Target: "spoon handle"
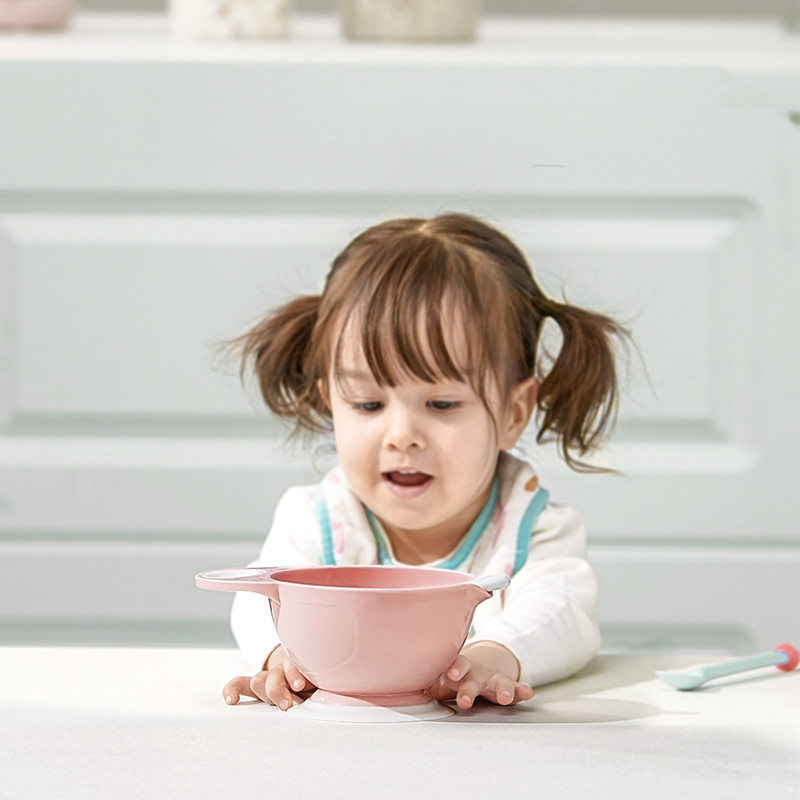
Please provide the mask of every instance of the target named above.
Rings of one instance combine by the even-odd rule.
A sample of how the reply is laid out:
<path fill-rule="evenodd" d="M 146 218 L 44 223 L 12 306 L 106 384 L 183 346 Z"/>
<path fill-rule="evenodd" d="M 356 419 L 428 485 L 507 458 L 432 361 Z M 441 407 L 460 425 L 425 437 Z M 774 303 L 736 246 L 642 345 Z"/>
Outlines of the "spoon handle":
<path fill-rule="evenodd" d="M 493 575 L 481 577 L 473 581 L 473 583 L 488 592 L 491 592 L 507 588 L 510 584 L 510 578 L 505 574 L 502 573 Z"/>
<path fill-rule="evenodd" d="M 773 651 L 758 654 L 743 658 L 712 665 L 703 668 L 704 679 L 709 680 L 719 677 L 740 672 L 774 665 L 785 671 L 789 671 L 797 665 L 798 652 L 790 645 L 783 644 Z"/>

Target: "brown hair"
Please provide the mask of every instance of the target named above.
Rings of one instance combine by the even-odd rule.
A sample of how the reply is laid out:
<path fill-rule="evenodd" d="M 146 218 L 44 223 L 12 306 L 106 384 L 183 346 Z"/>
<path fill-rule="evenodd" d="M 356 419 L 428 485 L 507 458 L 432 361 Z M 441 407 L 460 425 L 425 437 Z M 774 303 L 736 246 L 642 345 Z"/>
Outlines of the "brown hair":
<path fill-rule="evenodd" d="M 358 333 L 366 362 L 379 385 L 395 386 L 403 374 L 430 383 L 444 378 L 470 382 L 486 404 L 487 377 L 496 377 L 503 397 L 518 383 L 532 376 L 540 377 L 537 442 L 555 439 L 566 462 L 577 470 L 594 470 L 573 455 L 585 456 L 598 445 L 614 421 L 617 397 L 617 378 L 613 340 L 624 340 L 629 334 L 611 318 L 548 299 L 536 283 L 524 255 L 506 236 L 484 222 L 465 214 L 449 214 L 426 219 L 398 219 L 379 224 L 358 235 L 334 260 L 321 295 L 302 296 L 271 312 L 233 342 L 240 358 L 242 378 L 252 367 L 267 407 L 278 416 L 295 422 L 295 432 L 330 430 L 331 416 L 324 399 L 331 367 L 340 364 L 343 333 L 349 326 Z M 548 316 L 558 324 L 564 340 L 553 367 L 543 376 L 535 358 L 543 323 Z M 457 365 L 448 349 L 442 317 L 454 313 L 466 322 L 467 364 Z"/>

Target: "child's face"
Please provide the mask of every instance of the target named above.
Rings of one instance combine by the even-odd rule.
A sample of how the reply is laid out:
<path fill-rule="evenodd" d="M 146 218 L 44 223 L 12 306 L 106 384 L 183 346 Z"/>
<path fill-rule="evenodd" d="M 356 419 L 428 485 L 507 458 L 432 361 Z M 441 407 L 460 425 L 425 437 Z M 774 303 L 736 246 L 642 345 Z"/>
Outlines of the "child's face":
<path fill-rule="evenodd" d="M 369 370 L 362 351 L 345 337 L 339 382 L 330 377 L 330 404 L 339 459 L 354 492 L 382 523 L 398 552 L 398 544 L 417 546 L 418 563 L 446 556 L 464 536 L 489 496 L 499 452 L 513 446 L 526 426 L 535 403 L 536 383 L 532 378 L 515 388 L 504 409 L 497 385 L 490 385 L 487 399 L 495 420 L 470 384 L 451 380 L 431 384 L 407 377 L 395 387 L 379 387 Z"/>

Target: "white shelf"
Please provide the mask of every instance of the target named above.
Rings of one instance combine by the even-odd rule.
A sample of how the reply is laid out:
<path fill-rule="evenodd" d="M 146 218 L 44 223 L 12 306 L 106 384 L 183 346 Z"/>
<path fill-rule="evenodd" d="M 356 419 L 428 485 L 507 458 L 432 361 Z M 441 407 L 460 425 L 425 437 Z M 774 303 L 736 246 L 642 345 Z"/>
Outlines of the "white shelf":
<path fill-rule="evenodd" d="M 800 38 L 785 31 L 778 22 L 639 20 L 488 18 L 482 21 L 477 42 L 466 44 L 401 44 L 348 42 L 341 37 L 338 20 L 332 16 L 293 16 L 289 39 L 254 41 L 180 41 L 171 36 L 168 15 L 152 13 L 77 13 L 68 31 L 35 33 L 3 32 L 0 36 L 0 61 L 183 63 L 249 63 L 432 64 L 502 64 L 637 66 L 709 66 L 732 70 L 800 73 Z"/>

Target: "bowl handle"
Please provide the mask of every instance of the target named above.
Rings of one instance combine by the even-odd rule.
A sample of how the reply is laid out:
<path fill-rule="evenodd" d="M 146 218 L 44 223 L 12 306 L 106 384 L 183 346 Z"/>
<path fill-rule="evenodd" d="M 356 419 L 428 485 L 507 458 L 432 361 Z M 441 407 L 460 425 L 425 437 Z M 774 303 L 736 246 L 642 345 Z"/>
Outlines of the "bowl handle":
<path fill-rule="evenodd" d="M 255 567 L 253 568 L 238 568 L 215 570 L 198 574 L 196 578 L 197 586 L 204 589 L 227 591 L 248 591 L 265 595 L 277 602 L 279 585 L 271 579 L 271 574 L 286 567 Z"/>

